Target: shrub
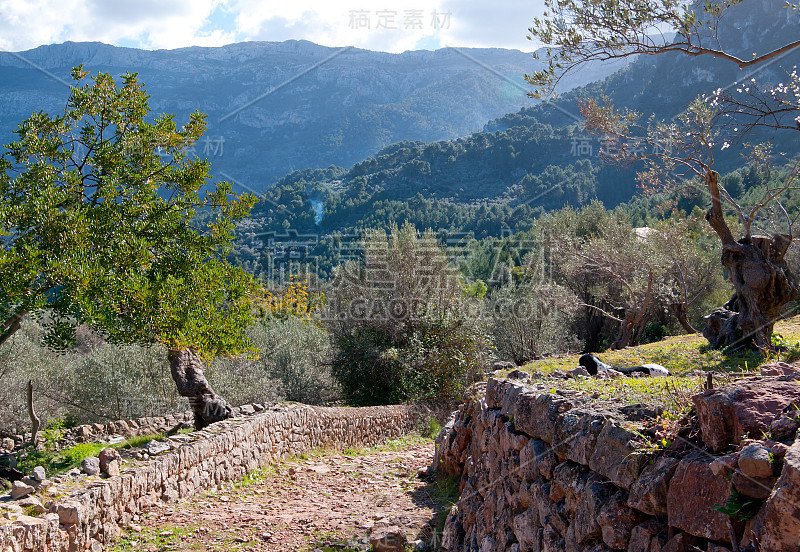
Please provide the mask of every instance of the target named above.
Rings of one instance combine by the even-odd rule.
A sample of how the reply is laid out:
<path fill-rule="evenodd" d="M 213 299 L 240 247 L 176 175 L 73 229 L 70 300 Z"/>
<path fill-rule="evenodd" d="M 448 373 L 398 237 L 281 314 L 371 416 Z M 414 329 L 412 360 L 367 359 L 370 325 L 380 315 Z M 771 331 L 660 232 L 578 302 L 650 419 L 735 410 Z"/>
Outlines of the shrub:
<path fill-rule="evenodd" d="M 492 294 L 490 305 L 492 316 L 492 326 L 493 342 L 499 357 L 505 360 L 510 360 L 519 365 L 534 359 L 540 358 L 546 353 L 563 352 L 579 346 L 570 330 L 570 321 L 577 308 L 577 298 L 570 292 L 561 286 L 533 281 L 518 283 L 511 281 Z"/>
<path fill-rule="evenodd" d="M 488 360 L 490 348 L 480 310 L 480 299 L 464 292 L 465 285 L 457 270 L 449 262 L 444 249 L 431 231 L 420 233 L 408 223 L 401 228 L 394 225 L 388 235 L 382 231 L 368 231 L 363 240 L 363 257 L 361 262 L 350 261 L 337 268 L 329 297 L 327 319 L 335 347 L 332 369 L 349 402 L 360 405 L 381 404 L 413 400 L 450 401 L 459 396 Z"/>
<path fill-rule="evenodd" d="M 339 397 L 338 389 L 327 362 L 330 352 L 330 342 L 326 331 L 305 319 L 291 316 L 283 319 L 266 318 L 250 326 L 247 333 L 252 345 L 258 351 L 255 359 L 218 359 L 208 371 L 209 380 L 222 395 L 236 400 L 236 405 L 251 402 L 270 402 L 283 399 L 310 404 L 326 404 Z"/>

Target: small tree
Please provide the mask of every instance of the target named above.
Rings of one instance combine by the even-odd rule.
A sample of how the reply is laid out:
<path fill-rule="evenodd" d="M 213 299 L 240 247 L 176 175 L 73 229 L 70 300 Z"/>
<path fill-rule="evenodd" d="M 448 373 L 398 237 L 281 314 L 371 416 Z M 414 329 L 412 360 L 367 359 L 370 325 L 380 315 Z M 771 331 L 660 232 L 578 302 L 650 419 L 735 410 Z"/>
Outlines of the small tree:
<path fill-rule="evenodd" d="M 0 161 L 0 228 L 4 237 L 0 255 L 0 309 L 3 321 L 1 343 L 13 336 L 25 315 L 47 314 L 45 343 L 57 349 L 73 344 L 77 325 L 86 323 L 116 343 L 161 343 L 168 351 L 172 375 L 180 394 L 189 398 L 198 428 L 229 416 L 231 407 L 210 388 L 204 376 L 200 357 L 242 352 L 248 347 L 242 332 L 251 317 L 250 295 L 255 288 L 253 278 L 224 261 L 235 222 L 247 213 L 255 200 L 250 196 L 233 196 L 230 183 L 209 184 L 209 162 L 187 156 L 187 151 L 202 135 L 206 127 L 203 114 L 194 113 L 180 130 L 168 114 L 148 121 L 148 97 L 135 74 L 125 74 L 119 87 L 109 74 L 98 74 L 91 83 L 80 86 L 89 74 L 79 67 L 73 70 L 74 86 L 63 114 L 53 117 L 39 111 L 19 125 L 16 141 L 8 145 Z M 191 220 L 200 209 L 215 214 L 204 228 L 196 228 Z"/>
<path fill-rule="evenodd" d="M 640 114 L 628 110 L 616 111 L 609 101 L 590 99 L 580 104 L 588 129 L 619 138 L 619 147 L 605 152 L 617 162 L 645 161 L 646 169 L 638 175 L 645 189 L 650 192 L 684 186 L 697 176 L 710 194 L 711 204 L 705 218 L 722 242 L 722 261 L 736 292 L 724 309 L 715 312 L 705 333 L 714 347 L 750 342 L 761 348 L 770 348 L 772 329 L 784 305 L 797 295 L 797 283 L 784 258 L 792 240 L 790 220 L 785 233 L 777 232 L 771 238 L 752 234 L 753 223 L 763 208 L 778 201 L 782 193 L 791 188 L 800 168 L 797 163 L 785 181 L 767 190 L 762 199 L 748 208 L 739 204 L 721 184 L 714 166 L 716 152 L 742 140 L 745 133 L 759 125 L 796 132 L 800 127 L 800 99 L 797 72 L 787 75 L 788 83 L 772 87 L 758 87 L 754 81 L 732 93 L 719 89 L 707 98 L 696 99 L 678 119 L 666 123 L 650 120 L 640 123 Z M 721 36 L 736 30 L 725 26 L 725 17 L 741 0 L 684 4 L 677 0 L 656 1 L 546 0 L 545 18 L 535 20 L 530 36 L 554 47 L 548 52 L 549 64 L 545 70 L 526 76 L 538 95 L 552 89 L 564 72 L 588 61 L 600 61 L 642 54 L 649 55 L 677 52 L 693 57 L 708 56 L 733 62 L 740 68 L 753 66 L 800 47 L 799 39 L 744 60 L 722 46 Z M 725 217 L 725 204 L 737 215 L 743 229 L 741 238 L 736 239 Z M 674 40 L 664 40 L 663 30 L 675 31 Z M 786 4 L 785 8 L 797 13 L 797 5 Z M 645 145 L 652 154 L 641 154 Z M 794 12 L 789 18 L 800 21 Z"/>
<path fill-rule="evenodd" d="M 367 232 L 363 241 L 363 261 L 351 261 L 337 268 L 329 295 L 328 321 L 336 349 L 333 362 L 333 372 L 350 402 L 357 404 L 378 404 L 397 401 L 418 400 L 449 402 L 457 398 L 488 360 L 489 348 L 476 298 L 465 293 L 462 279 L 431 231 L 420 233 L 408 223 L 401 228 L 392 227 L 389 234 L 376 230 Z"/>

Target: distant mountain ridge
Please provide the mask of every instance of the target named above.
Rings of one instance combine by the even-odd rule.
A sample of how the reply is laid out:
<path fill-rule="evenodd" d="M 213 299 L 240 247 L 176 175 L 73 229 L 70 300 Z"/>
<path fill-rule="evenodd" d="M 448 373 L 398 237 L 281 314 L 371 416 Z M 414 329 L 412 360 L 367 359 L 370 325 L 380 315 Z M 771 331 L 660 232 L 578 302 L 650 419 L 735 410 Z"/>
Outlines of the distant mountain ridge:
<path fill-rule="evenodd" d="M 607 166 L 599 156 L 603 137 L 585 133 L 579 117 L 577 99 L 607 95 L 617 108 L 626 107 L 665 120 L 680 114 L 696 96 L 757 76 L 762 83 L 779 83 L 800 61 L 800 48 L 758 68 L 758 73 L 739 71 L 734 63 L 709 57 L 693 58 L 679 54 L 640 57 L 629 66 L 600 81 L 571 90 L 553 102 L 525 108 L 488 122 L 482 131 L 469 136 L 434 142 L 410 141 L 394 143 L 351 167 L 297 170 L 279 181 L 240 226 L 238 249 L 233 256 L 255 273 L 269 273 L 280 255 L 279 241 L 297 245 L 298 236 L 322 236 L 298 258 L 315 259 L 326 272 L 337 263 L 333 235 L 357 235 L 360 230 L 410 222 L 419 227 L 473 235 L 477 238 L 508 235 L 528 229 L 533 219 L 545 212 L 567 206 L 578 207 L 599 198 L 608 208 L 630 201 L 636 194 L 635 168 Z M 765 52 L 796 39 L 800 23 L 800 15 L 782 7 L 782 0 L 745 0 L 730 11 L 725 38 L 734 41 L 736 53 Z M 767 130 L 746 136 L 752 142 L 770 141 L 778 151 L 790 157 L 800 154 L 800 142 L 796 132 Z M 715 151 L 715 168 L 724 174 L 746 165 L 741 143 L 722 151 Z M 746 178 L 738 192 L 746 192 Z"/>
<path fill-rule="evenodd" d="M 248 42 L 213 48 L 198 47 L 150 51 L 91 43 L 72 43 L 44 46 L 21 53 L 0 53 L 0 139 L 7 144 L 17 124 L 36 110 L 59 114 L 64 106 L 71 67 L 81 64 L 90 72 L 105 71 L 117 76 L 126 72 L 137 72 L 149 91 L 153 113 L 176 113 L 179 124 L 195 109 L 208 114 L 209 130 L 196 151 L 212 160 L 212 173 L 219 178 L 232 178 L 242 188 L 262 192 L 280 177 L 295 169 L 351 165 L 400 140 L 431 141 L 454 138 L 478 131 L 488 121 L 531 103 L 521 77 L 538 63 L 526 52 L 498 49 L 447 49 L 393 54 L 350 48 L 331 48 L 304 41 Z M 572 77 L 566 87 L 583 84 L 607 75 L 621 64 L 589 68 Z"/>

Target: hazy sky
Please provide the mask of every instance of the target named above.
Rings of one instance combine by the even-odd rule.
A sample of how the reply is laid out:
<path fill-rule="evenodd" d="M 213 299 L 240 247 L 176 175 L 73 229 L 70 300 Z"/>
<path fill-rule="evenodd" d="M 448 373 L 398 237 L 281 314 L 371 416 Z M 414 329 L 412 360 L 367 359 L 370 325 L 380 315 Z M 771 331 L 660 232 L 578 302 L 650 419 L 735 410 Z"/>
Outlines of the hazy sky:
<path fill-rule="evenodd" d="M 290 39 L 304 39 L 328 46 L 355 46 L 368 49 L 397 52 L 413 49 L 434 49 L 446 46 L 515 48 L 530 52 L 536 47 L 525 38 L 532 19 L 542 11 L 541 0 L 530 2 L 518 0 L 241 0 L 0 0 L 0 50 L 21 51 L 41 45 L 69 41 L 100 41 L 109 44 L 149 49 L 174 48 L 196 45 L 215 46 L 250 40 L 279 41 Z"/>

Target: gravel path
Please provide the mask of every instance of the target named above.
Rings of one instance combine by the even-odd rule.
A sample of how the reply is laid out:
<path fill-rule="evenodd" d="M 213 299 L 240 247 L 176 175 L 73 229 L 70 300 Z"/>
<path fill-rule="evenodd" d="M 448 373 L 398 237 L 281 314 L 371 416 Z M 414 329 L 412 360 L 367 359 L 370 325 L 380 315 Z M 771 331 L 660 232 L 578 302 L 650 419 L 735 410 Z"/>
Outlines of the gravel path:
<path fill-rule="evenodd" d="M 418 470 L 432 463 L 434 443 L 417 441 L 400 445 L 397 450 L 375 449 L 352 454 L 330 452 L 288 461 L 249 477 L 245 481 L 168 506 L 152 510 L 131 524 L 115 550 L 181 551 L 188 550 L 231 551 L 306 551 L 359 550 L 368 549 L 366 537 L 373 526 L 387 524 L 405 527 L 409 540 L 430 540 L 439 506 L 432 496 L 428 483 L 418 477 Z"/>

